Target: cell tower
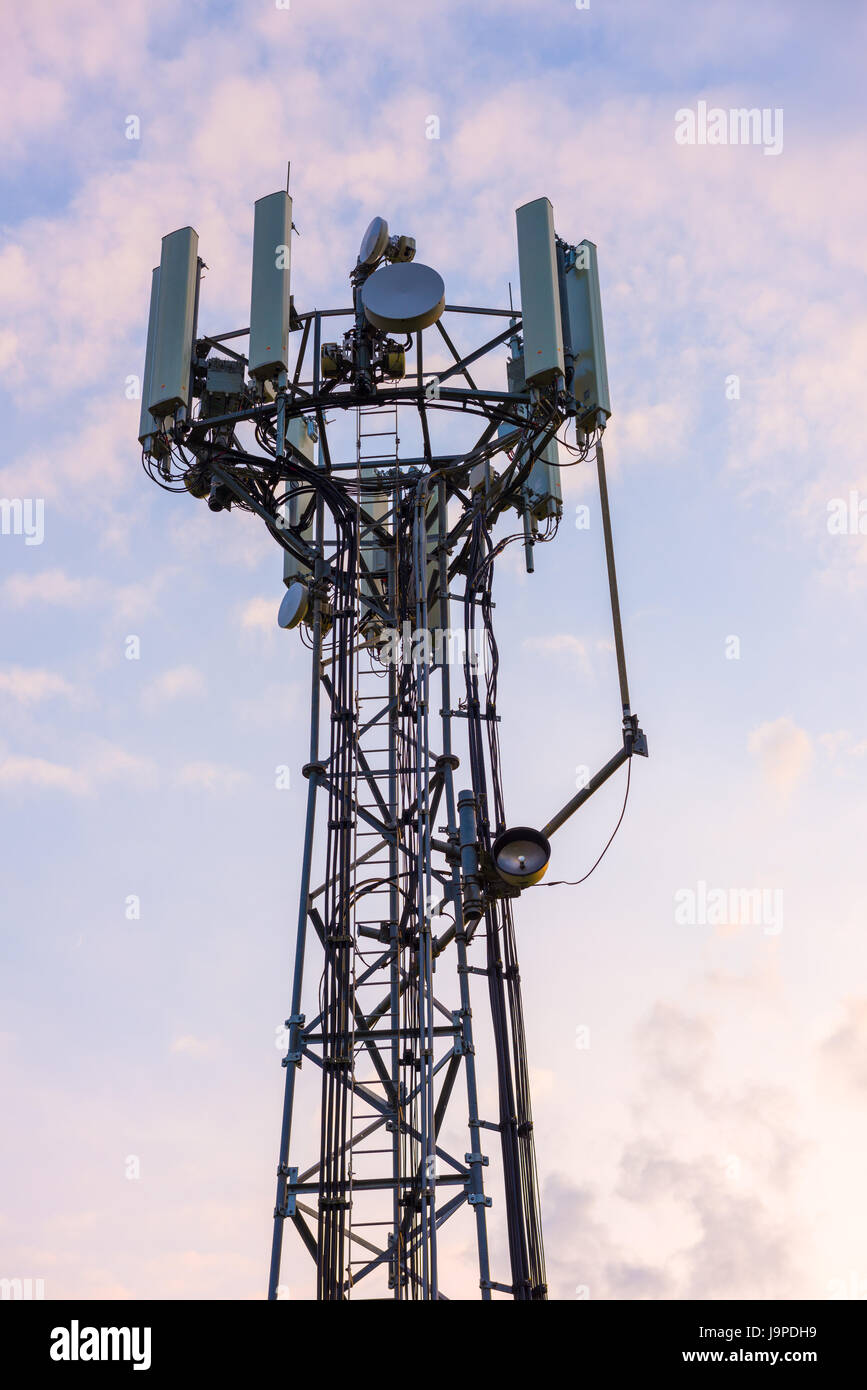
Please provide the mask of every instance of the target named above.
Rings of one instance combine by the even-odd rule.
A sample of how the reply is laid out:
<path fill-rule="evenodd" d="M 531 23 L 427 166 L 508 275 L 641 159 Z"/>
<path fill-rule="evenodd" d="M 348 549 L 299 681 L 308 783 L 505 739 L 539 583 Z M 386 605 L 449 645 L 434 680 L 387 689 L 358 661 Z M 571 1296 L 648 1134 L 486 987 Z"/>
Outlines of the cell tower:
<path fill-rule="evenodd" d="M 622 764 L 648 748 L 629 704 L 601 438 L 610 411 L 596 255 L 593 243 L 568 244 L 555 235 L 551 204 L 541 197 L 516 211 L 521 309 L 448 305 L 441 275 L 415 260 L 415 241 L 374 218 L 350 274 L 351 308 L 297 310 L 290 289 L 292 199 L 281 190 L 255 203 L 250 327 L 205 336 L 198 329 L 200 273 L 197 233 L 188 226 L 165 237 L 152 285 L 140 431 L 145 469 L 161 487 L 205 500 L 213 511 L 242 508 L 258 515 L 283 551 L 285 592 L 277 621 L 311 650 L 305 834 L 298 853 L 299 898 L 268 1296 L 278 1297 L 287 1222 L 311 1257 L 316 1298 L 446 1299 L 438 1254 L 446 1224 L 470 1219 L 481 1297 L 547 1298 L 527 1056 L 513 910 L 515 898 L 542 879 L 550 856 L 549 836 Z M 571 461 L 596 460 L 622 702 L 622 742 L 616 754 L 542 830 L 507 826 L 501 782 L 492 586 L 495 557 L 512 541 L 522 542 L 529 572 L 536 546 L 553 538 L 562 514 L 558 430 L 574 430 Z M 494 1114 L 482 1109 L 476 1050 L 482 1036 L 497 1093 Z M 476 383 L 500 351 L 499 390 Z M 514 511 L 520 529 L 495 540 L 494 526 Z M 453 341 L 479 326 L 481 341 L 469 350 Z M 318 1094 L 301 1110 L 298 1092 L 310 1080 Z M 351 457 L 335 457 L 334 436 L 345 421 L 343 449 Z"/>

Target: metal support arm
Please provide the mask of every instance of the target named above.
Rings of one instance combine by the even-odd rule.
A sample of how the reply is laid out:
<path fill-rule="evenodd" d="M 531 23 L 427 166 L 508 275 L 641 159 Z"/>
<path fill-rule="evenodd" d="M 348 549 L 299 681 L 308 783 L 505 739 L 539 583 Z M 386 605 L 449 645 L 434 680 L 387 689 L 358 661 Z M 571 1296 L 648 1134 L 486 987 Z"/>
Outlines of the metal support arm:
<path fill-rule="evenodd" d="M 647 742 L 645 735 L 638 725 L 637 716 L 632 715 L 624 726 L 624 740 L 622 749 L 604 765 L 576 795 L 546 824 L 541 833 L 547 839 L 569 819 L 613 774 L 622 765 L 634 754 L 648 756 Z"/>

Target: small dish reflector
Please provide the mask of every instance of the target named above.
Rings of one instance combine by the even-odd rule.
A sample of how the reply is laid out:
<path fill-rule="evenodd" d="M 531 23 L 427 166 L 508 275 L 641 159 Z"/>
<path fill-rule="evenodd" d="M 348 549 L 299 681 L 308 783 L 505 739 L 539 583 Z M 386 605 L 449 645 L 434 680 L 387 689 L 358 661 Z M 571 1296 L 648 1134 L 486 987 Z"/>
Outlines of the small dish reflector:
<path fill-rule="evenodd" d="M 372 265 L 382 257 L 388 244 L 389 236 L 388 225 L 385 219 L 376 216 L 369 225 L 363 237 L 359 254 L 359 260 L 362 265 Z"/>
<path fill-rule="evenodd" d="M 426 328 L 439 320 L 445 306 L 445 287 L 441 276 L 432 268 L 417 262 L 385 266 L 374 273 L 364 284 L 361 295 L 365 316 L 372 325 L 384 332 L 409 333 Z"/>
<path fill-rule="evenodd" d="M 539 882 L 545 874 L 550 858 L 550 845 L 546 837 L 536 830 L 526 827 L 516 827 L 501 834 L 492 846 L 492 856 L 498 872 L 505 881 L 520 888 L 531 886 Z"/>
<path fill-rule="evenodd" d="M 280 605 L 278 616 L 278 624 L 282 629 L 290 630 L 298 626 L 305 616 L 309 605 L 309 593 L 306 583 L 295 581 L 289 585 Z"/>

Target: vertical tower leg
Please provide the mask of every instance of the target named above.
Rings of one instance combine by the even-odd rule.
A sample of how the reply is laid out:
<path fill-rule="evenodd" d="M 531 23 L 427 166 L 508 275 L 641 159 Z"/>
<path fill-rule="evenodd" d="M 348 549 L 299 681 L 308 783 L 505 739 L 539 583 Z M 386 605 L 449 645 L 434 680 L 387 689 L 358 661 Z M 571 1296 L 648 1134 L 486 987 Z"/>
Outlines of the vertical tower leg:
<path fill-rule="evenodd" d="M 268 1292 L 268 1299 L 276 1300 L 280 1274 L 284 1220 L 291 1215 L 287 1198 L 288 1165 L 295 1093 L 295 1082 L 300 1061 L 300 1033 L 303 1022 L 301 1007 L 315 822 L 316 799 L 319 788 L 320 768 L 318 761 L 320 701 L 320 670 L 322 635 L 321 600 L 318 593 L 314 593 L 310 742 L 305 837 L 302 860 L 290 1018 L 286 1021 L 289 1029 L 289 1045 L 284 1059 L 285 1075 L 283 1108 L 277 1176 L 277 1186 Z"/>

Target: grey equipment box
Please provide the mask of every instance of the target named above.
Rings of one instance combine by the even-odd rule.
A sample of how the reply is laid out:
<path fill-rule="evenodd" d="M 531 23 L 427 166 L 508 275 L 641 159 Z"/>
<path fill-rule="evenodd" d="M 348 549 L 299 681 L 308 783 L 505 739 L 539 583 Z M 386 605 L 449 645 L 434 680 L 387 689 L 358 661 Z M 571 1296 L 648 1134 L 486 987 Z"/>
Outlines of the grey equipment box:
<path fill-rule="evenodd" d="M 539 520 L 562 516 L 562 491 L 557 440 L 552 437 L 535 461 L 523 486 L 524 494 L 528 501 L 532 514 Z M 524 358 L 520 354 L 507 360 L 508 391 L 514 394 L 523 394 L 527 388 L 524 373 Z M 506 437 L 515 429 L 511 424 L 503 422 L 498 429 L 499 436 Z"/>

